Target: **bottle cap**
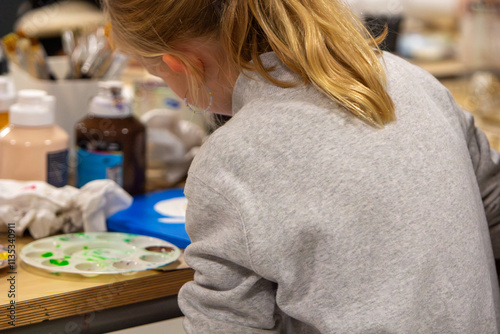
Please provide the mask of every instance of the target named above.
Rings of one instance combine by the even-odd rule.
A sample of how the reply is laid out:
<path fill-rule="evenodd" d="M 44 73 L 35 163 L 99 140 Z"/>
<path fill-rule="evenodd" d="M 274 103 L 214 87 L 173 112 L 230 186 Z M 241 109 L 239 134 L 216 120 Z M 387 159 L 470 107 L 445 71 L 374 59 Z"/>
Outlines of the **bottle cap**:
<path fill-rule="evenodd" d="M 55 102 L 55 97 L 48 95 L 45 91 L 39 90 L 20 90 L 18 93 L 18 102 L 10 107 L 9 117 L 10 123 L 15 125 L 35 127 L 40 126 L 48 126 L 54 124 Z"/>
<path fill-rule="evenodd" d="M 0 111 L 8 111 L 10 108 L 15 102 L 16 94 L 14 84 L 10 78 L 4 76 L 0 76 Z"/>
<path fill-rule="evenodd" d="M 132 108 L 130 100 L 123 92 L 123 83 L 120 81 L 103 81 L 98 83 L 99 93 L 91 101 L 89 107 L 89 113 L 102 117 L 118 118 L 130 116 L 132 113 Z"/>

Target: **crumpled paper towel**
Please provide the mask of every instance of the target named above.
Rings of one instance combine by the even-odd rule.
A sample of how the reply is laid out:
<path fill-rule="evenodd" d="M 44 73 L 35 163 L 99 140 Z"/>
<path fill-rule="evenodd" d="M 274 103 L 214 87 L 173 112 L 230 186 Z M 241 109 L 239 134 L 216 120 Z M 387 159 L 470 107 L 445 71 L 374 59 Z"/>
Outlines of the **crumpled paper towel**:
<path fill-rule="evenodd" d="M 8 224 L 15 223 L 16 234 L 21 236 L 27 228 L 32 237 L 37 239 L 61 232 L 70 233 L 81 231 L 90 232 L 98 232 L 107 231 L 106 218 L 121 210 L 128 208 L 132 203 L 133 199 L 128 193 L 112 180 L 95 180 L 88 183 L 79 189 L 71 186 L 57 188 L 41 181 L 19 181 L 0 179 L 0 232 L 6 232 Z"/>

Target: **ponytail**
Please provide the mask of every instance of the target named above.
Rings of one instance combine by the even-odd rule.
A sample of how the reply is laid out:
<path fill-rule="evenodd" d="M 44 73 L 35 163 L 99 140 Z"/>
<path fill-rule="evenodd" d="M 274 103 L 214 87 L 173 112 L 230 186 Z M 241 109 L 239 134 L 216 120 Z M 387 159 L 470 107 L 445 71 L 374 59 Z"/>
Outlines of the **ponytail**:
<path fill-rule="evenodd" d="M 311 83 L 330 98 L 336 101 L 352 113 L 370 124 L 382 127 L 395 119 L 394 105 L 386 90 L 386 76 L 377 56 L 381 52 L 377 45 L 380 40 L 374 40 L 360 22 L 349 10 L 336 0 L 228 0 L 222 14 L 221 23 L 222 38 L 226 49 L 234 62 L 241 68 L 258 72 L 266 79 L 281 87 L 292 87 L 301 83 L 282 82 L 272 77 L 262 63 L 259 56 L 263 52 L 274 51 L 284 64 L 300 76 L 304 84 Z"/>
<path fill-rule="evenodd" d="M 174 48 L 175 42 L 183 42 L 195 38 L 220 38 L 224 45 L 225 55 L 238 70 L 244 69 L 257 72 L 276 85 L 283 87 L 293 87 L 302 83 L 311 84 L 358 117 L 373 125 L 382 127 L 386 123 L 395 120 L 394 105 L 386 90 L 386 79 L 384 71 L 377 55 L 381 53 L 377 45 L 380 40 L 374 40 L 356 17 L 338 0 L 127 0 L 104 0 L 105 10 L 112 25 L 112 35 L 120 48 L 145 58 L 161 59 L 161 55 L 167 53 L 175 55 L 184 62 L 190 70 L 189 80 L 194 94 L 196 90 L 204 81 L 203 73 L 183 58 L 183 52 Z M 267 51 L 274 51 L 284 64 L 300 76 L 301 82 L 283 82 L 271 77 L 258 56 Z"/>

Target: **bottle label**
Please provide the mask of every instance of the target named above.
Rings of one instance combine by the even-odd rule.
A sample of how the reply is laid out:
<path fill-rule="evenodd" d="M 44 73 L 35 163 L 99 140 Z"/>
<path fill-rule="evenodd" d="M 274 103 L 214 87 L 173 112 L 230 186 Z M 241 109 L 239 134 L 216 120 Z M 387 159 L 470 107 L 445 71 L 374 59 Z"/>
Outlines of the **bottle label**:
<path fill-rule="evenodd" d="M 60 150 L 62 151 L 50 152 L 47 155 L 47 183 L 48 183 L 56 187 L 62 187 L 68 185 L 68 172 L 69 168 L 68 161 L 68 150 Z"/>
<path fill-rule="evenodd" d="M 123 152 L 119 151 L 90 151 L 83 149 L 78 149 L 77 154 L 78 161 L 77 166 L 77 187 L 81 187 L 92 180 L 101 179 L 110 179 L 114 181 L 119 185 L 123 187 Z"/>

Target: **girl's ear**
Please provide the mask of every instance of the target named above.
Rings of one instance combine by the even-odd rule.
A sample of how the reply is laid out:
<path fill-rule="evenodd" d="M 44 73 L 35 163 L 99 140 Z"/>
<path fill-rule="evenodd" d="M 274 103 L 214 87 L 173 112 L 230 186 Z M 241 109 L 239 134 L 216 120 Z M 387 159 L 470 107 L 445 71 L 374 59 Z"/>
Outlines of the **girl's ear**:
<path fill-rule="evenodd" d="M 162 57 L 163 62 L 169 66 L 171 70 L 177 73 L 182 73 L 192 75 L 190 68 L 180 59 L 176 56 L 168 54 L 164 54 Z M 184 55 L 193 67 L 194 66 L 196 70 L 203 74 L 204 70 L 204 64 L 200 54 L 187 50 L 188 51 L 183 51 Z"/>
<path fill-rule="evenodd" d="M 171 70 L 177 73 L 186 73 L 187 69 L 183 62 L 178 58 L 174 56 L 168 54 L 164 54 L 162 57 L 163 62 L 169 66 Z"/>

